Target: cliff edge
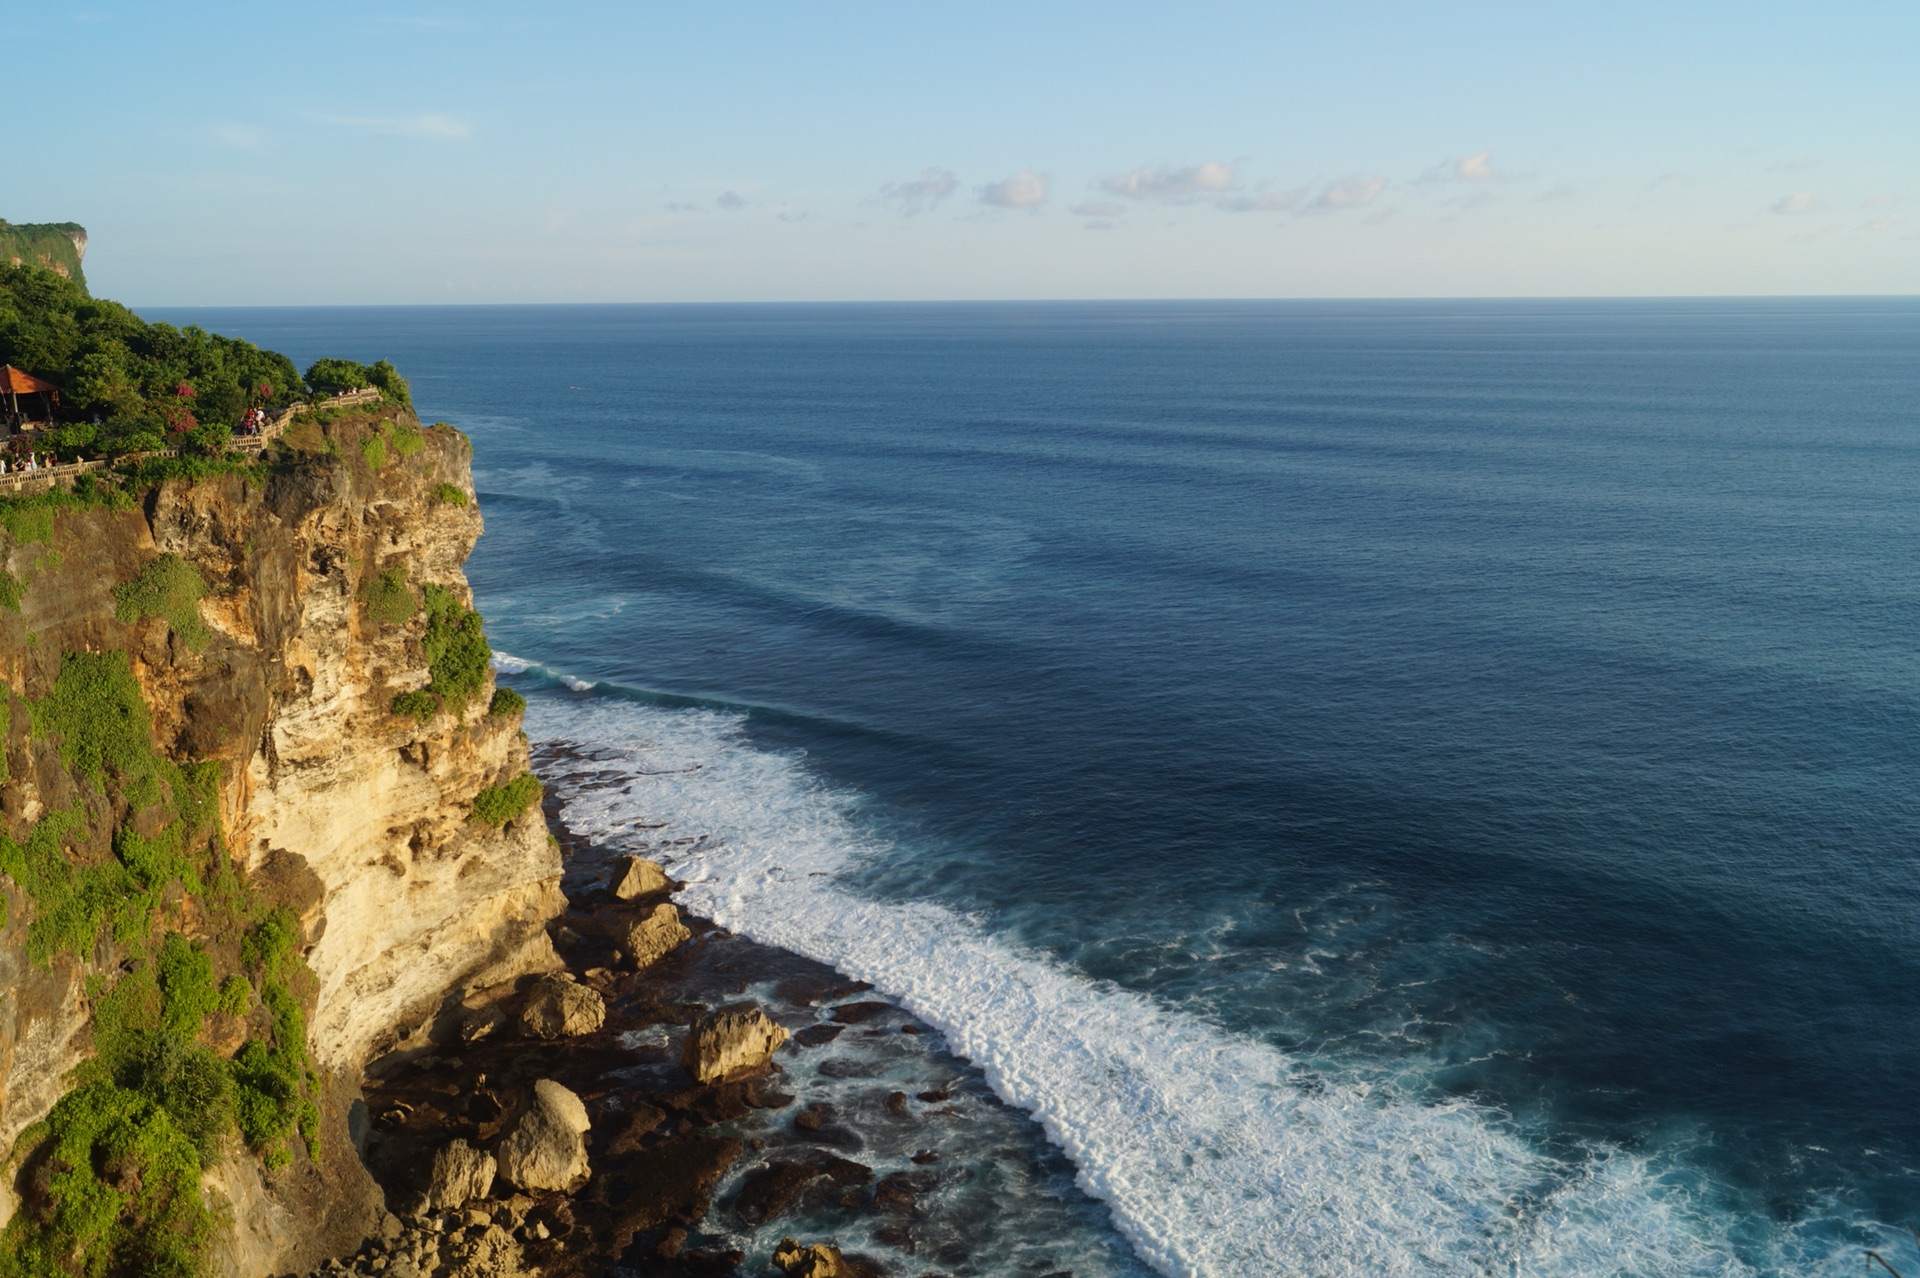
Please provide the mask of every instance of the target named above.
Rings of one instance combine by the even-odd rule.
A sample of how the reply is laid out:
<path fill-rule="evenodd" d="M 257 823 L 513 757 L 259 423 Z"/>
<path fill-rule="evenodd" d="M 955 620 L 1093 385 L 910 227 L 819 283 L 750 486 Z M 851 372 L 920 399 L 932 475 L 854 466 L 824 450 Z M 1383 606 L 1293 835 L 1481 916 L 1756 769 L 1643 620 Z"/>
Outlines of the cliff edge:
<path fill-rule="evenodd" d="M 0 1156 L 12 1151 L 0 1188 L 1 1272 L 286 1272 L 359 1241 L 379 1219 L 381 1198 L 355 1152 L 360 1072 L 367 1059 L 434 1014 L 450 993 L 555 965 L 545 926 L 563 909 L 560 858 L 539 811 L 516 697 L 496 693 L 462 565 L 481 530 L 465 436 L 389 403 L 301 416 L 262 461 L 179 461 L 0 506 L 0 719 L 5 767 L 0 816 Z"/>
<path fill-rule="evenodd" d="M 82 264 L 89 241 L 85 228 L 76 223 L 11 224 L 0 218 L 0 261 L 37 266 L 48 269 L 85 287 Z"/>

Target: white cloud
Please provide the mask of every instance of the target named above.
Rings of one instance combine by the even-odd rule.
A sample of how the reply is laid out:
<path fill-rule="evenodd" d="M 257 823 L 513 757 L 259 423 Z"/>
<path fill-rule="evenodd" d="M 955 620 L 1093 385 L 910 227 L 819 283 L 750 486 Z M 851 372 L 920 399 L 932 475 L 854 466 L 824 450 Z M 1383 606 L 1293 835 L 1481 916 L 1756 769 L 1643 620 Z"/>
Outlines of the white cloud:
<path fill-rule="evenodd" d="M 1876 232 L 1890 229 L 1902 221 L 1902 217 L 1898 214 L 1890 214 L 1865 222 L 1860 229 L 1867 231 Z"/>
<path fill-rule="evenodd" d="M 716 198 L 715 202 L 718 207 L 728 210 L 736 210 L 746 206 L 747 201 L 736 192 L 732 190 L 725 190 Z"/>
<path fill-rule="evenodd" d="M 1804 214 L 1813 211 L 1816 206 L 1816 199 L 1811 193 L 1797 192 L 1783 197 L 1770 206 L 1770 211 L 1778 215 L 1792 216 Z"/>
<path fill-rule="evenodd" d="M 1307 210 L 1317 212 L 1333 212 L 1370 205 L 1385 189 L 1387 184 L 1382 179 L 1352 177 L 1332 183 L 1310 202 Z"/>
<path fill-rule="evenodd" d="M 1045 203 L 1048 195 L 1046 178 L 1027 170 L 1022 170 L 1005 179 L 979 188 L 980 202 L 996 207 L 1019 209 L 1034 209 Z"/>
<path fill-rule="evenodd" d="M 1871 210 L 1876 210 L 1892 208 L 1896 202 L 1896 197 L 1891 193 L 1880 193 L 1863 202 L 1862 207 Z"/>
<path fill-rule="evenodd" d="M 1141 168 L 1126 174 L 1104 179 L 1100 185 L 1109 193 L 1131 199 L 1180 200 L 1228 188 L 1234 180 L 1234 169 L 1229 163 L 1205 162 L 1197 165 L 1176 168 L 1162 167 L 1153 169 Z"/>
<path fill-rule="evenodd" d="M 323 123 L 384 135 L 436 141 L 460 140 L 470 136 L 471 130 L 465 123 L 441 113 L 426 113 L 404 117 L 352 117 L 326 116 L 318 117 Z"/>
<path fill-rule="evenodd" d="M 1776 171 L 1799 172 L 1806 171 L 1822 163 L 1819 157 L 1803 157 L 1782 161 L 1770 166 L 1770 170 Z"/>
<path fill-rule="evenodd" d="M 1491 166 L 1491 151 L 1483 151 L 1456 161 L 1453 166 L 1455 176 L 1462 180 L 1478 182 L 1491 180 L 1500 175 Z"/>
<path fill-rule="evenodd" d="M 1476 183 L 1489 182 L 1508 178 L 1509 174 L 1495 168 L 1491 159 L 1491 151 L 1483 151 L 1461 158 L 1449 158 L 1421 175 L 1421 182 L 1444 182 L 1459 181 Z"/>
<path fill-rule="evenodd" d="M 1536 198 L 1540 202 L 1556 202 L 1571 198 L 1577 194 L 1577 188 L 1568 184 L 1559 184 L 1542 193 Z"/>
<path fill-rule="evenodd" d="M 1083 229 L 1091 231 L 1108 231 L 1116 228 L 1118 224 L 1114 221 L 1109 219 L 1096 219 L 1087 221 L 1083 225 Z"/>
<path fill-rule="evenodd" d="M 1100 219 L 1114 218 L 1123 215 L 1127 210 L 1127 206 L 1118 202 L 1096 201 L 1086 201 L 1071 207 L 1070 212 L 1076 215 Z"/>
<path fill-rule="evenodd" d="M 903 183 L 889 183 L 880 188 L 879 201 L 894 207 L 904 215 L 909 217 L 924 211 L 930 211 L 959 189 L 960 182 L 956 174 L 948 170 L 928 167 L 916 179 Z"/>

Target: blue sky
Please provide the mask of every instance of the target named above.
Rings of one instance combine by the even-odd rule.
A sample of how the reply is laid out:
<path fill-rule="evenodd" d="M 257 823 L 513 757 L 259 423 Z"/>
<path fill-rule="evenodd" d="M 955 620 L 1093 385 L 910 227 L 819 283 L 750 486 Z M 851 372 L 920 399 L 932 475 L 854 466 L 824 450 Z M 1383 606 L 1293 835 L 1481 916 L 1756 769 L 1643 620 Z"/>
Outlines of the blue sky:
<path fill-rule="evenodd" d="M 1920 293 L 1920 5 L 1888 3 L 1020 4 L 177 4 L 12 5 L 0 17 L 9 57 L 6 115 L 14 162 L 0 181 L 0 217 L 84 222 L 93 236 L 86 268 L 96 291 L 137 304 L 956 298 Z"/>

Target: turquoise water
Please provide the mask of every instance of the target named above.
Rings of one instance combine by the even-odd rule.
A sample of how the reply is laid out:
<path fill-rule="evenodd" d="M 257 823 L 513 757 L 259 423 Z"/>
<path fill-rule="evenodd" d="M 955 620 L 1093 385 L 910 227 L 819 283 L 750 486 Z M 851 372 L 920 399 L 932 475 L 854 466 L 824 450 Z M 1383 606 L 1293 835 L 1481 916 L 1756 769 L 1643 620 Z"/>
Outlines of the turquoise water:
<path fill-rule="evenodd" d="M 591 743 L 626 762 L 633 791 L 577 801 L 569 819 L 676 859 L 693 903 L 740 930 L 840 964 L 933 1020 L 1009 1101 L 1032 1109 L 1143 1260 L 1172 1273 L 1854 1273 L 1868 1245 L 1920 1266 L 1902 1232 L 1918 1201 L 1920 810 L 1914 796 L 1920 600 L 1920 302 L 1746 301 L 347 309 L 169 312 L 291 353 L 395 359 L 424 412 L 470 431 L 488 531 L 468 568 L 508 675 L 531 695 L 530 733 Z"/>

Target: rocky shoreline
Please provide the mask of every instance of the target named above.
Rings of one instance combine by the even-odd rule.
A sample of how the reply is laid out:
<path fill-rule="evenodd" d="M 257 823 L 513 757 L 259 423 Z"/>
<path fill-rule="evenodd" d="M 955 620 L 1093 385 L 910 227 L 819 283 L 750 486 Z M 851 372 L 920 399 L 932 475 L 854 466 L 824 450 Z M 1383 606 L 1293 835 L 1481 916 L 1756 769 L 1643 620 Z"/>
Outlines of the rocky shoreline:
<path fill-rule="evenodd" d="M 515 1278 L 519 1275 L 787 1273 L 806 1277 L 979 1272 L 992 1245 L 993 1191 L 951 1148 L 973 1118 L 1001 1107 L 975 1072 L 945 1051 L 936 1032 L 832 969 L 678 913 L 660 869 L 568 832 L 550 790 L 546 816 L 562 848 L 568 909 L 551 930 L 563 969 L 449 997 L 437 1015 L 368 1066 L 353 1137 L 392 1209 L 361 1251 L 311 1271 L 407 1278 Z M 1064 1161 L 1042 1150 L 1034 1174 L 1061 1179 Z M 565 763 L 566 750 L 548 750 L 546 773 Z M 1071 1271 L 1020 1266 L 1035 1274 Z"/>

